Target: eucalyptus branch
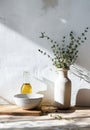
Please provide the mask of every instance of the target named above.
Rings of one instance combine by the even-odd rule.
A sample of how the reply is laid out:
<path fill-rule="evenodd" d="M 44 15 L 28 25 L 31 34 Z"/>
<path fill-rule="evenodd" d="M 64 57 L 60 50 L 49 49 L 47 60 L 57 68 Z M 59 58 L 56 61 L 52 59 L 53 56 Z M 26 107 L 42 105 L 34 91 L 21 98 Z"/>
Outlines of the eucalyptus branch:
<path fill-rule="evenodd" d="M 66 41 L 67 43 L 66 38 L 66 36 L 63 36 L 62 39 L 62 45 L 61 45 L 52 39 L 47 35 L 46 34 L 45 32 L 41 32 L 41 34 L 40 38 L 47 38 L 45 39 L 49 40 L 50 43 L 52 43 L 51 48 L 54 56 L 52 57 L 45 52 L 39 49 L 38 50 L 39 52 L 43 54 L 48 56 L 53 63 L 53 65 L 57 67 L 58 68 L 62 68 L 69 69 L 70 65 L 74 63 L 75 63 L 76 60 L 78 56 L 78 47 L 82 44 L 87 40 L 86 33 L 87 33 L 89 28 L 87 27 L 81 34 L 81 35 L 77 37 L 75 36 L 73 31 L 70 31 L 69 36 L 70 40 L 69 38 L 70 41 L 67 45 Z"/>

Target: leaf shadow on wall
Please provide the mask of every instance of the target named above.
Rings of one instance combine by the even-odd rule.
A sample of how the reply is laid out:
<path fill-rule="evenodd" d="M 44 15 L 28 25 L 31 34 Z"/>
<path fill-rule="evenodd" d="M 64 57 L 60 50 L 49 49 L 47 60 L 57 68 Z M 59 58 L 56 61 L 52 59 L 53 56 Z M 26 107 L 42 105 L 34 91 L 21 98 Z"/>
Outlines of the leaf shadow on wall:
<path fill-rule="evenodd" d="M 58 0 L 42 0 L 43 4 L 43 5 L 42 9 L 46 11 L 47 10 L 50 8 L 56 8 L 54 7 L 58 6 L 59 3 Z"/>

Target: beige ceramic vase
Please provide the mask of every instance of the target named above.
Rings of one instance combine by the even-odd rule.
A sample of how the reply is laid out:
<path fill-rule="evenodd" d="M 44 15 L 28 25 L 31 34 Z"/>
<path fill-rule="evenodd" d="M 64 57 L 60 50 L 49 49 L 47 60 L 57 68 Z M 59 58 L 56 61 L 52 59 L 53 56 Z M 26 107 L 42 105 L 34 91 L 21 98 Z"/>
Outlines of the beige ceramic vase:
<path fill-rule="evenodd" d="M 64 69 L 58 69 L 58 76 L 55 82 L 54 95 L 54 102 L 55 106 L 56 106 L 60 109 L 66 109 L 70 108 L 71 100 L 71 81 L 68 77 L 67 74 L 68 76 L 68 70 Z"/>

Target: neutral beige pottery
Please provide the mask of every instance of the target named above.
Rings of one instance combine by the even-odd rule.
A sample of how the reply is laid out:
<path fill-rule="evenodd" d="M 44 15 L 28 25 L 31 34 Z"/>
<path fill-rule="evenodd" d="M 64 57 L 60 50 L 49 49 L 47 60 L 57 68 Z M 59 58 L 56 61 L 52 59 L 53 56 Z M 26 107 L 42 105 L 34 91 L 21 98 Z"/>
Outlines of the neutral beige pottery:
<path fill-rule="evenodd" d="M 66 109 L 70 108 L 71 98 L 71 81 L 68 77 L 67 74 L 68 76 L 68 70 L 62 69 L 58 69 L 58 76 L 55 82 L 54 95 L 54 102 L 55 106 L 56 106 L 60 109 Z"/>

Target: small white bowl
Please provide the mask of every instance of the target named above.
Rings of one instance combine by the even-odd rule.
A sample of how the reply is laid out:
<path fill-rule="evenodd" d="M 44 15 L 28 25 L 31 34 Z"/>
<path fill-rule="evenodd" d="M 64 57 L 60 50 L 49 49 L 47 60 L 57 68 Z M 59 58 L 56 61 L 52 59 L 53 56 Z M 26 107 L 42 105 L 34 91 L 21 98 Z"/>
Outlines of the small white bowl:
<path fill-rule="evenodd" d="M 36 94 L 18 94 L 14 95 L 14 100 L 17 106 L 18 106 L 24 109 L 33 109 L 39 106 L 42 100 L 43 96 L 44 95 L 40 94 L 34 93 Z"/>

